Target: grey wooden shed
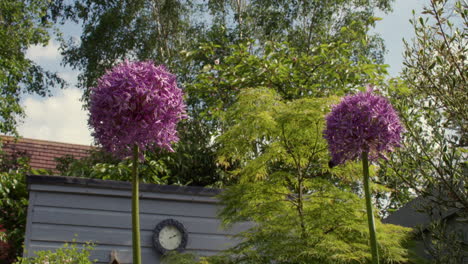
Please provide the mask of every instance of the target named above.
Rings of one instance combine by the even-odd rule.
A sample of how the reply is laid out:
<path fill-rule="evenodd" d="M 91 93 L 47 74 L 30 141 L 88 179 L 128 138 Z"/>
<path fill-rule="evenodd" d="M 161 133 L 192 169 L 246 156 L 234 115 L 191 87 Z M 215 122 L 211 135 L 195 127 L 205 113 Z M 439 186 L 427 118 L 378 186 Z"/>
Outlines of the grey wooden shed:
<path fill-rule="evenodd" d="M 92 259 L 98 259 L 98 263 L 109 263 L 113 250 L 121 263 L 132 263 L 131 202 L 131 183 L 125 182 L 57 176 L 28 176 L 29 202 L 25 241 L 26 255 L 33 255 L 36 250 L 51 250 L 61 247 L 66 242 L 76 239 L 78 244 L 89 241 L 96 244 L 95 249 L 92 253 Z M 140 184 L 140 208 L 142 259 L 142 263 L 160 263 L 161 256 L 153 247 L 153 231 L 156 225 L 165 219 L 174 219 L 183 224 L 188 232 L 188 240 L 186 251 L 204 255 L 213 255 L 237 242 L 229 236 L 247 228 L 248 224 L 241 224 L 229 230 L 222 229 L 216 216 L 220 206 L 217 199 L 213 197 L 220 193 L 220 189 L 213 189 L 197 187 L 170 186 L 150 184 Z"/>

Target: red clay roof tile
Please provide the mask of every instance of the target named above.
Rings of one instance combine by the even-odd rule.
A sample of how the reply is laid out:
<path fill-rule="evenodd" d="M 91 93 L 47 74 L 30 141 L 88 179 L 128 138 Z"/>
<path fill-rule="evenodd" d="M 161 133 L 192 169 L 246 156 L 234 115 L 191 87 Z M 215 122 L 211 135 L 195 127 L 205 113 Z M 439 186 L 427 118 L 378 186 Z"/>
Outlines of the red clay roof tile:
<path fill-rule="evenodd" d="M 94 147 L 84 145 L 64 143 L 51 141 L 22 138 L 17 140 L 13 137 L 7 136 L 0 136 L 3 145 L 3 149 L 8 155 L 16 151 L 26 151 L 31 157 L 30 164 L 33 169 L 44 169 L 51 170 L 55 175 L 59 172 L 55 169 L 57 164 L 54 158 L 62 157 L 66 155 L 72 155 L 76 158 L 88 157 L 90 151 Z"/>

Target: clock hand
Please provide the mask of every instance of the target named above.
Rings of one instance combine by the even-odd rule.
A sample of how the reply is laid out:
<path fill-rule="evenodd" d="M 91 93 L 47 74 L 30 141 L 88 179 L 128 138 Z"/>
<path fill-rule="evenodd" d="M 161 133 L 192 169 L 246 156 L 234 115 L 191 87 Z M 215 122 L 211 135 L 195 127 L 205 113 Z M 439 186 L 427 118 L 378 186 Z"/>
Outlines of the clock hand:
<path fill-rule="evenodd" d="M 168 238 L 171 239 L 177 236 L 178 235 L 174 235 L 170 237 Z"/>

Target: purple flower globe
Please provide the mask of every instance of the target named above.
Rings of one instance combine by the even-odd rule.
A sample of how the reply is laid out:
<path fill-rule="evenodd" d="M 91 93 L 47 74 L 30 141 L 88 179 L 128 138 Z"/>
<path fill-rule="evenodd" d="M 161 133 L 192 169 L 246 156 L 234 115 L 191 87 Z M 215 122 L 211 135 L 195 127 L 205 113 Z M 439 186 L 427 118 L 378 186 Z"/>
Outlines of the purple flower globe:
<path fill-rule="evenodd" d="M 107 72 L 99 80 L 97 86 L 91 89 L 90 102 L 90 113 L 89 124 L 94 130 L 93 135 L 96 141 L 105 149 L 121 157 L 126 157 L 132 154 L 132 146 L 137 145 L 142 152 L 151 147 L 158 147 L 172 151 L 171 143 L 179 141 L 176 129 L 178 121 L 186 117 L 185 106 L 182 90 L 177 86 L 176 76 L 168 72 L 164 66 L 155 66 L 152 61 L 140 62 L 131 62 L 125 61 Z"/>
<path fill-rule="evenodd" d="M 359 158 L 363 152 L 367 152 L 369 156 L 369 160 L 375 160 L 384 156 L 383 152 L 391 152 L 396 147 L 400 146 L 401 135 L 403 128 L 396 112 L 388 100 L 381 96 L 372 93 L 372 89 L 368 88 L 367 92 L 360 92 L 354 95 L 344 97 L 340 103 L 332 107 L 332 111 L 326 117 L 326 128 L 324 132 L 324 137 L 328 142 L 329 150 L 332 156 L 332 165 L 338 165 L 350 160 L 355 160 Z"/>

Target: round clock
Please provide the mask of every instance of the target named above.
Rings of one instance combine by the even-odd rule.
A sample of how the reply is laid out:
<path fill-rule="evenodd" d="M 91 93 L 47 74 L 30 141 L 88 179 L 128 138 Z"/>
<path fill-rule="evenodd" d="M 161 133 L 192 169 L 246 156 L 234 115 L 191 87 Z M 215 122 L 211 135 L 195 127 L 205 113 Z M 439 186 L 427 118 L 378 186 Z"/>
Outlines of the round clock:
<path fill-rule="evenodd" d="M 186 248 L 188 238 L 188 234 L 186 230 L 183 225 L 179 222 L 173 219 L 166 219 L 157 224 L 154 230 L 153 239 L 153 243 L 156 250 L 162 254 L 172 251 L 177 251 L 181 252 Z"/>

